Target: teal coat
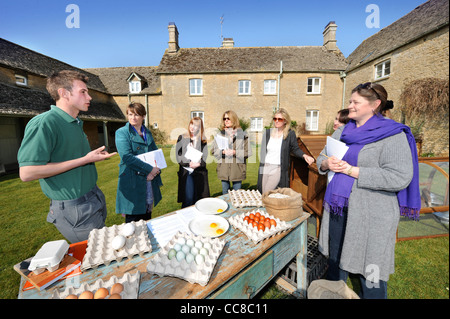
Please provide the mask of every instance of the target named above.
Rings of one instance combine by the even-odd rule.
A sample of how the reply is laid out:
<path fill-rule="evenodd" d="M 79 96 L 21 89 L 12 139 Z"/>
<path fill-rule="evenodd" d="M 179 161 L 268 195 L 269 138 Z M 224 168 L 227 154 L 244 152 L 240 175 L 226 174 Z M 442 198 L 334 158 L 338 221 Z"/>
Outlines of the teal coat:
<path fill-rule="evenodd" d="M 121 159 L 119 166 L 119 175 L 116 202 L 116 214 L 126 214 L 137 215 L 146 213 L 146 203 L 147 175 L 153 170 L 152 166 L 136 158 L 136 155 L 142 154 L 150 151 L 157 150 L 157 147 L 150 131 L 146 128 L 147 143 L 144 141 L 129 123 L 116 131 L 116 147 Z M 153 205 L 156 206 L 162 197 L 160 190 L 162 183 L 160 175 L 157 175 L 152 181 L 152 186 L 154 201 Z"/>

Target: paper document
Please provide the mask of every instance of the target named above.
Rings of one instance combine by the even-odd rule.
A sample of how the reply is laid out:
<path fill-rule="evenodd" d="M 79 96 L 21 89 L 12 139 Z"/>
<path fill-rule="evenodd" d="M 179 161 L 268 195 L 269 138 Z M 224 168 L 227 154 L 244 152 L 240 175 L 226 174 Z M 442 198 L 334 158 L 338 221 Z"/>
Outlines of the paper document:
<path fill-rule="evenodd" d="M 138 155 L 136 157 L 154 167 L 156 166 L 161 169 L 166 168 L 167 166 L 164 156 L 163 151 L 160 149 L 157 150 Z"/>
<path fill-rule="evenodd" d="M 333 138 L 329 136 L 327 137 L 326 150 L 327 154 L 329 157 L 334 156 L 339 159 L 342 159 L 348 149 L 348 146 L 344 143 Z M 329 172 L 328 173 L 328 183 L 331 181 L 335 173 L 331 171 Z"/>
<path fill-rule="evenodd" d="M 215 140 L 217 145 L 220 150 L 224 150 L 228 149 L 228 138 L 223 136 L 219 134 L 218 133 L 215 137 Z"/>
<path fill-rule="evenodd" d="M 158 243 L 160 247 L 164 247 L 175 235 L 178 231 L 185 232 L 189 234 L 193 234 L 192 233 L 189 228 L 190 221 L 196 217 L 201 214 L 195 207 L 196 206 L 191 206 L 178 211 L 174 214 L 166 216 L 160 218 L 152 219 L 146 224 L 148 228 Z"/>
<path fill-rule="evenodd" d="M 203 155 L 203 153 L 194 148 L 189 145 L 187 146 L 187 150 L 185 154 L 185 157 L 193 162 L 197 162 L 198 163 L 200 162 Z"/>

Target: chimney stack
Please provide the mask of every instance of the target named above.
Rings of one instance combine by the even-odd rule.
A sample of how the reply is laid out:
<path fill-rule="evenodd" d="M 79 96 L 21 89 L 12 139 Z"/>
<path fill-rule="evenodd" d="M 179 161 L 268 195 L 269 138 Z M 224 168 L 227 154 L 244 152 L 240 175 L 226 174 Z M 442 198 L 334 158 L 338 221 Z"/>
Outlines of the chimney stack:
<path fill-rule="evenodd" d="M 169 53 L 175 53 L 179 50 L 178 39 L 178 31 L 176 26 L 174 22 L 169 22 L 168 28 L 169 32 L 168 52 Z"/>
<path fill-rule="evenodd" d="M 232 48 L 234 47 L 234 43 L 233 38 L 224 38 L 222 42 L 222 47 L 225 48 Z"/>
<path fill-rule="evenodd" d="M 330 21 L 325 28 L 323 32 L 323 45 L 327 50 L 332 51 L 339 51 L 339 50 L 336 44 L 337 40 L 336 39 L 336 32 L 337 26 L 334 21 Z"/>

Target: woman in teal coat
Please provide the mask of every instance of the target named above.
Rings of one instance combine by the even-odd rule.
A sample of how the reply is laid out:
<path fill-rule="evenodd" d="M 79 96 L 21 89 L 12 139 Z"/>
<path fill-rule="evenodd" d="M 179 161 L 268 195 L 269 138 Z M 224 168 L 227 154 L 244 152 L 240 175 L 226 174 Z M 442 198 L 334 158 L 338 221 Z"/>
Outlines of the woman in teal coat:
<path fill-rule="evenodd" d="M 127 109 L 127 114 L 129 122 L 123 127 L 116 131 L 116 147 L 121 159 L 119 166 L 119 175 L 116 202 L 116 213 L 121 214 L 125 216 L 125 222 L 137 221 L 142 219 L 147 220 L 151 218 L 151 213 L 153 206 L 156 206 L 161 199 L 160 187 L 162 184 L 159 168 L 148 164 L 140 160 L 135 156 L 147 152 L 157 150 L 157 147 L 151 133 L 143 124 L 143 120 L 146 114 L 145 107 L 139 103 L 131 103 Z"/>

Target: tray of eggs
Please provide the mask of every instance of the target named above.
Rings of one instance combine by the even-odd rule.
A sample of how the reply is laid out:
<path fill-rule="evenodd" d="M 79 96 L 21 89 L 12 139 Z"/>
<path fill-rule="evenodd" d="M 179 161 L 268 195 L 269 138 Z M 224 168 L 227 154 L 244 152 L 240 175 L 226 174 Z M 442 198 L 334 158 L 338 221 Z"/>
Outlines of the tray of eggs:
<path fill-rule="evenodd" d="M 127 273 L 120 278 L 113 276 L 107 281 L 100 279 L 92 284 L 83 283 L 79 288 L 77 288 L 70 286 L 61 291 L 55 290 L 52 295 L 52 299 L 137 299 L 139 290 L 140 272 L 138 271 L 134 274 Z"/>
<path fill-rule="evenodd" d="M 261 193 L 257 190 L 245 190 L 239 189 L 241 190 L 228 190 L 228 193 L 230 197 L 230 199 L 234 207 L 238 208 L 245 207 L 249 207 L 254 206 L 259 207 L 263 207 L 264 205 L 262 202 L 262 198 Z"/>
<path fill-rule="evenodd" d="M 219 257 L 225 245 L 225 241 L 218 238 L 213 238 L 179 232 L 169 241 L 165 247 L 161 248 L 159 252 L 151 258 L 147 266 L 147 272 L 155 274 L 160 277 L 167 276 L 177 277 L 192 283 L 197 283 L 205 287 L 208 282 Z"/>
<path fill-rule="evenodd" d="M 120 225 L 115 225 L 108 227 L 104 227 L 100 229 L 93 229 L 89 234 L 87 248 L 80 269 L 83 271 L 90 268 L 95 268 L 103 264 L 108 265 L 113 261 L 120 261 L 125 258 L 131 258 L 136 255 L 142 256 L 146 253 L 152 251 L 151 243 L 148 235 L 147 224 L 143 219 L 137 222 L 124 223 Z"/>
<path fill-rule="evenodd" d="M 229 218 L 229 223 L 235 227 L 240 230 L 250 239 L 256 244 L 261 241 L 284 231 L 292 227 L 292 225 L 273 216 L 268 214 L 260 209 L 236 215 Z"/>

